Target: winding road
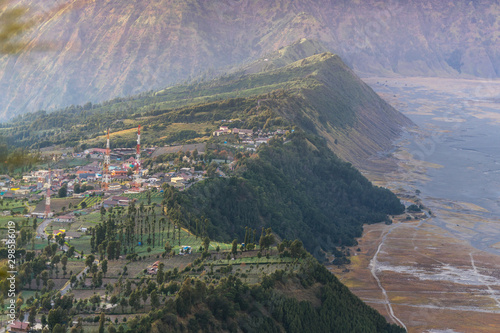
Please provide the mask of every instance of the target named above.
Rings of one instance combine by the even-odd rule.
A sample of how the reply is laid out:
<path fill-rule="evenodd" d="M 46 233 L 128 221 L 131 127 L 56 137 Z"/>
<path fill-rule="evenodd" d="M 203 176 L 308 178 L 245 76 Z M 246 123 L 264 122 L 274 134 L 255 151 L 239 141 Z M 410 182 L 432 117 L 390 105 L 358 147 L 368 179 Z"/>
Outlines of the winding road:
<path fill-rule="evenodd" d="M 47 235 L 45 233 L 45 229 L 52 221 L 52 219 L 44 219 L 43 222 L 38 225 L 36 231 L 37 229 L 37 235 L 43 239 L 46 239 Z"/>
<path fill-rule="evenodd" d="M 395 322 L 400 324 L 406 330 L 408 329 L 405 325 L 394 313 L 392 305 L 385 289 L 382 285 L 376 273 L 377 269 L 378 260 L 377 259 L 379 253 L 388 235 L 396 228 L 401 224 L 394 224 L 385 234 L 382 239 L 375 254 L 370 262 L 371 272 L 372 275 L 376 281 L 383 294 L 385 299 L 384 303 L 388 309 L 388 312 L 390 316 Z"/>
<path fill-rule="evenodd" d="M 44 219 L 42 223 L 40 223 L 37 227 L 37 235 L 43 239 L 47 239 L 47 235 L 45 233 L 45 229 L 52 221 L 52 219 Z M 60 293 L 61 291 L 61 296 L 65 295 L 67 292 L 71 290 L 71 284 L 68 279 L 68 282 L 61 288 Z M 81 278 L 83 275 L 87 273 L 89 267 L 85 267 L 77 276 L 77 280 Z M 64 245 L 63 250 L 66 251 L 68 250 L 68 246 Z M 85 257 L 82 258 L 85 259 Z"/>

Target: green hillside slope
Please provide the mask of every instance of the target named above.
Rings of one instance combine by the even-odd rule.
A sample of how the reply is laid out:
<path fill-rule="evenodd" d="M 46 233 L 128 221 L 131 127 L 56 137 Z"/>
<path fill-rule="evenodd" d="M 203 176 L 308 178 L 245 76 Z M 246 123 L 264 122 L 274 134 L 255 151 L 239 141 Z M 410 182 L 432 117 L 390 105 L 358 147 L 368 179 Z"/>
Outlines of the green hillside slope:
<path fill-rule="evenodd" d="M 218 283 L 207 286 L 202 280 L 186 278 L 174 300 L 170 299 L 161 307 L 140 318 L 133 318 L 127 321 L 129 332 L 187 332 L 232 332 L 261 333 L 281 332 L 300 333 L 304 332 L 333 333 L 359 332 L 376 333 L 393 333 L 406 332 L 403 328 L 390 324 L 377 312 L 365 304 L 336 279 L 325 267 L 308 258 L 300 267 L 299 273 L 277 271 L 268 276 L 259 284 L 249 286 L 233 275 L 222 279 Z M 294 289 L 293 297 L 289 292 Z"/>
<path fill-rule="evenodd" d="M 361 236 L 363 224 L 388 221 L 387 214 L 400 214 L 404 212 L 404 207 L 392 192 L 386 189 L 375 187 L 355 169 L 349 164 L 338 159 L 319 138 L 301 133 L 293 133 L 286 143 L 278 139 L 259 149 L 257 155 L 249 158 L 242 157 L 238 162 L 235 175 L 229 178 L 215 178 L 197 184 L 182 192 L 176 192 L 170 189 L 166 196 L 166 203 L 172 218 L 181 219 L 183 225 L 196 232 L 196 219 L 208 218 L 210 223 L 207 229 L 210 238 L 228 242 L 235 238 L 244 239 L 246 227 L 259 231 L 263 228 L 271 228 L 281 238 L 302 240 L 306 249 L 319 258 L 323 257 L 323 251 L 332 252 L 336 246 L 355 246 L 355 238 Z"/>
<path fill-rule="evenodd" d="M 326 139 L 329 147 L 342 158 L 358 166 L 366 162 L 373 153 L 390 148 L 392 141 L 403 126 L 411 126 L 412 122 L 383 101 L 346 66 L 339 57 L 330 53 L 320 53 L 281 67 L 252 74 L 236 73 L 208 81 L 194 84 L 177 86 L 155 93 L 150 93 L 124 99 L 118 99 L 98 105 L 88 104 L 82 107 L 73 107 L 50 113 L 40 112 L 16 118 L 0 132 L 9 139 L 12 146 L 45 147 L 54 144 L 62 144 L 69 147 L 76 147 L 82 144 L 103 145 L 105 141 L 93 139 L 102 135 L 108 125 L 113 132 L 131 129 L 139 124 L 144 126 L 143 143 L 147 145 L 161 145 L 169 143 L 175 138 L 171 124 L 182 123 L 195 123 L 202 124 L 194 137 L 202 137 L 210 134 L 222 120 L 237 119 L 242 128 L 264 128 L 298 126 L 311 133 L 319 135 Z M 131 131 L 129 136 L 125 135 L 114 144 L 133 146 L 135 140 Z M 288 58 L 279 57 L 272 62 L 289 63 Z"/>

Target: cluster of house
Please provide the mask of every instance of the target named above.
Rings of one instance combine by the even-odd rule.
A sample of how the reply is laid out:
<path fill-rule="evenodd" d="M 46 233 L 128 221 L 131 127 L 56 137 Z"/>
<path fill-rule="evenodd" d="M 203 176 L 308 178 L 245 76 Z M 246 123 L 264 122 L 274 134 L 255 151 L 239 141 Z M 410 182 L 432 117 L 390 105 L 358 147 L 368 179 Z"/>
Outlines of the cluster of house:
<path fill-rule="evenodd" d="M 36 327 L 31 327 L 29 323 L 28 322 L 14 321 L 14 322 L 8 325 L 7 326 L 7 332 L 16 333 L 26 333 L 37 329 L 41 330 L 43 325 L 39 324 L 34 326 Z"/>
<path fill-rule="evenodd" d="M 270 139 L 274 137 L 275 135 L 286 134 L 289 132 L 281 129 L 277 129 L 276 131 L 266 132 L 262 130 L 258 130 L 254 132 L 253 130 L 249 129 L 228 128 L 228 126 L 220 126 L 220 128 L 212 133 L 214 137 L 232 134 L 237 134 L 241 140 L 241 143 L 249 145 L 257 146 L 263 143 L 268 143 Z"/>
<path fill-rule="evenodd" d="M 160 261 L 156 261 L 156 262 L 152 264 L 153 265 L 147 267 L 147 274 L 152 275 L 156 275 L 158 270 L 158 267 L 160 263 Z"/>
<path fill-rule="evenodd" d="M 121 196 L 110 196 L 110 197 L 103 201 L 102 204 L 104 208 L 114 207 L 118 206 L 125 207 L 129 205 L 131 199 L 127 197 Z"/>
<path fill-rule="evenodd" d="M 40 170 L 27 175 L 23 176 L 22 181 L 11 178 L 5 175 L 0 175 L 0 197 L 7 199 L 21 199 L 29 197 L 35 192 L 39 192 L 48 187 L 48 170 Z M 62 170 L 54 170 L 54 174 L 56 181 L 60 177 Z"/>
<path fill-rule="evenodd" d="M 179 189 L 183 189 L 187 187 L 191 183 L 196 182 L 202 180 L 205 173 L 205 171 L 195 171 L 194 168 L 182 168 L 177 172 L 171 172 L 165 173 L 164 182 L 168 183 L 172 186 Z"/>
<path fill-rule="evenodd" d="M 28 198 L 32 201 L 40 200 L 45 195 L 49 185 L 50 176 L 50 189 L 53 196 L 57 196 L 58 192 L 62 186 L 66 185 L 66 193 L 67 197 L 82 198 L 88 196 L 105 194 L 101 186 L 102 178 L 102 163 L 95 161 L 89 165 L 78 167 L 71 171 L 65 171 L 61 169 L 51 170 L 37 170 L 23 176 L 22 181 L 9 178 L 5 176 L 0 179 L 4 185 L 0 187 L 0 197 L 10 199 L 19 199 Z M 148 176 L 148 169 L 142 170 L 142 188 L 156 188 L 160 190 L 163 182 L 182 190 L 192 183 L 203 179 L 204 171 L 196 171 L 192 168 L 182 168 L 176 172 L 158 173 Z M 107 193 L 113 195 L 103 203 L 110 206 L 120 205 L 124 206 L 128 205 L 128 199 L 123 197 L 117 197 L 121 194 L 131 190 L 132 177 L 125 174 L 127 169 L 136 161 L 132 158 L 117 166 L 110 166 L 111 182 L 108 187 Z M 82 189 L 83 183 L 95 188 L 77 191 L 77 185 Z M 58 217 L 61 221 L 69 217 L 65 215 Z M 44 216 L 43 212 L 37 212 L 38 216 Z"/>
<path fill-rule="evenodd" d="M 110 151 L 110 160 L 123 161 L 128 157 L 126 156 L 135 155 L 136 151 L 136 148 L 115 148 Z M 104 159 L 105 153 L 106 155 L 107 150 L 102 148 L 90 148 L 83 151 L 83 153 L 77 153 L 73 154 L 73 157 L 85 157 L 89 156 L 90 158 L 97 159 Z M 145 153 L 151 154 L 155 151 L 154 147 L 144 149 Z"/>
<path fill-rule="evenodd" d="M 221 127 L 217 130 L 213 132 L 213 136 L 217 136 L 226 135 L 233 133 L 233 134 L 237 134 L 241 137 L 246 137 L 244 136 L 252 137 L 254 133 L 253 134 L 253 130 L 249 129 L 241 129 L 235 128 L 229 129 L 228 126 L 219 126 Z"/>
<path fill-rule="evenodd" d="M 57 229 L 52 231 L 52 234 L 54 238 L 58 235 L 64 235 L 66 240 L 69 240 L 82 237 L 80 236 L 83 234 L 79 232 L 74 232 L 68 231 L 65 229 Z M 66 222 L 74 222 L 74 216 L 70 215 L 66 216 L 69 217 L 71 221 L 63 221 Z M 57 221 L 57 219 L 56 218 L 56 222 L 63 222 L 61 221 Z"/>
<path fill-rule="evenodd" d="M 109 166 L 110 177 L 115 180 L 122 181 L 130 179 L 130 175 L 129 170 L 133 170 L 136 168 L 137 162 L 134 157 L 130 157 L 121 163 Z M 76 173 L 79 180 L 84 180 L 93 181 L 102 179 L 102 175 L 103 169 L 102 163 L 96 161 L 91 164 L 86 166 L 79 167 Z M 143 175 L 147 175 L 149 169 L 142 169 L 141 167 L 140 172 L 141 176 Z"/>
<path fill-rule="evenodd" d="M 192 253 L 192 249 L 191 246 L 189 246 L 183 245 L 179 250 L 179 255 L 191 254 Z"/>

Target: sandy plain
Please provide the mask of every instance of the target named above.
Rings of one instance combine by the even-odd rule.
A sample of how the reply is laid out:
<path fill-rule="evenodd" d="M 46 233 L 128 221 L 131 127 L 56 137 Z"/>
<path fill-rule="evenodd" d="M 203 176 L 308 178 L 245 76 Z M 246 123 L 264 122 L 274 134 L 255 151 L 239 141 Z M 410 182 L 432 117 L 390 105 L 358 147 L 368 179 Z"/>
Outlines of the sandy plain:
<path fill-rule="evenodd" d="M 406 215 L 395 217 L 392 225 L 378 224 L 365 226 L 363 236 L 358 240 L 359 245 L 352 248 L 351 264 L 346 267 L 329 266 L 331 270 L 359 297 L 382 313 L 389 320 L 407 328 L 408 332 L 452 333 L 457 332 L 500 332 L 500 207 L 499 203 L 500 183 L 495 173 L 500 169 L 500 141 L 494 132 L 500 132 L 500 81 L 426 78 L 369 78 L 364 80 L 391 104 L 415 122 L 419 127 L 408 129 L 404 136 L 395 143 L 395 148 L 389 158 L 379 155 L 388 164 L 397 165 L 397 171 L 389 173 L 374 173 L 364 169 L 364 174 L 376 184 L 390 188 L 407 204 L 413 203 L 424 204 L 426 215 L 408 220 Z"/>

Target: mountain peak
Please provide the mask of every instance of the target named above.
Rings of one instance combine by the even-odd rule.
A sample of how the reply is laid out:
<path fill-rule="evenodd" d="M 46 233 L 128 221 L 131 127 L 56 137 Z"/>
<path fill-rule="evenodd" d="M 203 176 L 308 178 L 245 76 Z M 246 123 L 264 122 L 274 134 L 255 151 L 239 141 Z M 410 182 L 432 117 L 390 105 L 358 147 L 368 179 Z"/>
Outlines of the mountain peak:
<path fill-rule="evenodd" d="M 290 45 L 282 47 L 275 51 L 267 54 L 255 61 L 239 69 L 246 74 L 257 73 L 274 69 L 280 68 L 312 56 L 329 52 L 329 50 L 320 42 L 316 40 L 304 38 L 303 37 Z"/>

